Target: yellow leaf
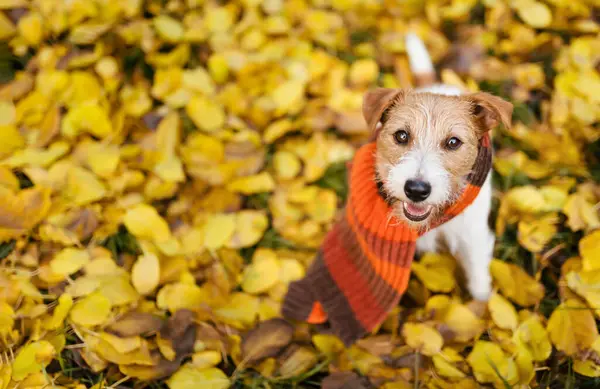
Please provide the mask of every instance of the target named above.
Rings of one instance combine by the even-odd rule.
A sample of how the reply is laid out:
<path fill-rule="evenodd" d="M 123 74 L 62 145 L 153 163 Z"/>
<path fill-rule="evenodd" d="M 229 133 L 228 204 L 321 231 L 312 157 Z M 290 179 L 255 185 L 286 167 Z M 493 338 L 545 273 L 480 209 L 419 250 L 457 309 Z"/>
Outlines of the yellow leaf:
<path fill-rule="evenodd" d="M 24 39 L 26 43 L 32 46 L 36 46 L 40 44 L 44 34 L 42 14 L 41 16 L 38 12 L 30 12 L 18 20 L 18 29 L 19 33 Z"/>
<path fill-rule="evenodd" d="M 51 362 L 55 355 L 55 350 L 51 343 L 43 340 L 37 342 L 29 343 L 19 350 L 12 365 L 12 379 L 15 381 L 23 381 L 28 375 L 39 372 L 47 366 Z"/>
<path fill-rule="evenodd" d="M 376 80 L 379 75 L 379 67 L 377 63 L 372 59 L 360 59 L 354 62 L 353 62 L 350 68 L 349 77 L 351 83 L 355 85 L 367 85 L 372 83 Z"/>
<path fill-rule="evenodd" d="M 402 332 L 408 346 L 428 356 L 432 356 L 440 352 L 443 345 L 443 339 L 438 331 L 425 324 L 415 323 L 405 323 L 403 327 Z"/>
<path fill-rule="evenodd" d="M 236 228 L 236 217 L 232 214 L 217 214 L 209 217 L 204 226 L 204 246 L 210 250 L 215 250 L 224 246 L 232 237 Z"/>
<path fill-rule="evenodd" d="M 85 342 L 89 346 L 91 350 L 98 354 L 101 358 L 112 363 L 119 364 L 133 364 L 147 366 L 153 366 L 157 361 L 151 357 L 148 342 L 145 340 L 141 340 L 141 345 L 133 351 L 122 353 L 116 350 L 111 344 L 100 337 L 92 335 L 85 338 Z"/>
<path fill-rule="evenodd" d="M 71 295 L 67 293 L 63 293 L 58 299 L 58 304 L 52 313 L 52 316 L 45 321 L 44 327 L 49 330 L 56 330 L 62 326 L 73 305 L 73 300 Z"/>
<path fill-rule="evenodd" d="M 92 103 L 86 103 L 72 108 L 64 117 L 62 122 L 61 131 L 67 138 L 74 138 L 82 133 L 87 132 L 99 138 L 104 138 L 109 135 L 113 130 L 108 114 L 105 110 L 96 104 Z"/>
<path fill-rule="evenodd" d="M 535 253 L 541 252 L 555 235 L 557 231 L 557 224 L 559 220 L 557 215 L 550 214 L 539 218 L 528 220 L 521 220 L 518 225 L 518 240 L 520 244 L 528 250 Z"/>
<path fill-rule="evenodd" d="M 100 36 L 110 29 L 111 24 L 107 23 L 87 22 L 88 23 L 77 24 L 72 30 L 67 39 L 72 43 L 80 45 L 91 44 Z"/>
<path fill-rule="evenodd" d="M 11 190 L 11 191 L 15 192 L 19 190 L 19 181 L 9 168 L 4 166 L 0 166 L 0 186 L 4 187 Z"/>
<path fill-rule="evenodd" d="M 573 370 L 577 373 L 584 376 L 591 377 L 600 377 L 600 365 L 596 364 L 593 360 L 589 359 L 590 360 L 583 360 L 575 359 L 573 363 Z"/>
<path fill-rule="evenodd" d="M 184 365 L 167 380 L 167 384 L 170 389 L 197 389 L 200 382 L 203 388 L 210 389 L 226 389 L 230 387 L 230 381 L 223 371 L 217 368 L 213 367 L 202 369 L 195 368 L 192 363 L 189 363 Z"/>
<path fill-rule="evenodd" d="M 541 2 L 534 0 L 524 0 L 516 2 L 518 15 L 527 24 L 535 28 L 541 28 L 548 27 L 552 21 L 552 15 L 551 11 L 547 5 Z"/>
<path fill-rule="evenodd" d="M 316 348 L 329 359 L 332 359 L 344 351 L 345 347 L 343 343 L 340 339 L 333 335 L 325 334 L 316 334 L 312 336 L 312 341 Z"/>
<path fill-rule="evenodd" d="M 102 324 L 107 321 L 111 312 L 111 307 L 110 300 L 99 293 L 93 293 L 76 302 L 70 312 L 70 320 L 74 323 L 86 327 L 91 327 Z"/>
<path fill-rule="evenodd" d="M 116 147 L 99 143 L 91 143 L 86 149 L 86 161 L 88 166 L 94 173 L 100 177 L 107 178 L 112 176 L 115 172 L 118 166 L 120 159 L 119 149 Z"/>
<path fill-rule="evenodd" d="M 305 274 L 305 270 L 302 266 L 298 260 L 291 258 L 283 258 L 279 260 L 280 268 L 279 280 L 285 284 L 288 284 L 294 281 L 301 279 Z"/>
<path fill-rule="evenodd" d="M 302 166 L 300 161 L 298 157 L 291 152 L 283 151 L 277 151 L 273 157 L 273 164 L 276 174 L 279 179 L 285 180 L 289 180 L 295 178 L 300 172 Z"/>
<path fill-rule="evenodd" d="M 67 179 L 67 192 L 69 197 L 78 205 L 85 205 L 99 200 L 105 197 L 106 193 L 106 187 L 94 174 L 85 169 L 74 166 L 69 169 Z"/>
<path fill-rule="evenodd" d="M 579 251 L 582 258 L 582 263 L 584 271 L 600 270 L 600 230 L 595 230 L 597 231 L 592 232 L 584 237 L 579 241 Z"/>
<path fill-rule="evenodd" d="M 127 211 L 123 220 L 124 224 L 131 233 L 138 238 L 152 240 L 156 242 L 163 242 L 169 239 L 171 235 L 169 227 L 167 223 L 158 213 L 154 207 L 144 204 L 138 204 Z"/>
<path fill-rule="evenodd" d="M 262 238 L 269 225 L 269 221 L 267 216 L 264 211 L 242 210 L 236 214 L 236 225 L 234 234 L 226 245 L 227 247 L 236 249 L 253 246 Z"/>
<path fill-rule="evenodd" d="M 136 290 L 142 295 L 146 295 L 152 293 L 159 283 L 160 277 L 160 263 L 158 257 L 152 253 L 147 253 L 138 257 L 138 258 L 132 269 L 131 274 L 132 283 Z"/>
<path fill-rule="evenodd" d="M 87 250 L 71 248 L 66 248 L 56 254 L 54 258 L 50 262 L 50 267 L 53 273 L 67 276 L 77 272 L 85 266 L 90 260 L 90 256 Z"/>
<path fill-rule="evenodd" d="M 522 306 L 530 306 L 540 302 L 544 295 L 544 287 L 525 272 L 521 267 L 494 259 L 490 265 L 490 271 L 495 283 L 506 297 L 518 304 Z"/>
<path fill-rule="evenodd" d="M 16 29 L 11 20 L 6 16 L 2 13 L 1 15 L 0 13 L 0 39 L 5 40 L 12 37 L 16 32 Z"/>
<path fill-rule="evenodd" d="M 513 360 L 503 352 L 499 345 L 486 341 L 477 341 L 467 359 L 467 361 L 473 370 L 474 375 L 478 382 L 483 383 L 492 383 L 496 389 L 505 388 L 503 380 L 505 380 L 511 385 L 518 383 L 518 371 L 517 366 Z"/>
<path fill-rule="evenodd" d="M 552 350 L 552 346 L 547 332 L 537 316 L 533 315 L 521 323 L 515 332 L 514 337 L 516 343 L 525 347 L 528 349 L 534 361 L 545 361 L 551 354 Z"/>
<path fill-rule="evenodd" d="M 130 282 L 128 274 L 122 274 L 118 276 L 110 276 L 104 277 L 99 287 L 98 291 L 109 300 L 111 306 L 120 306 L 130 304 L 136 302 L 140 297 Z"/>
<path fill-rule="evenodd" d="M 412 266 L 412 270 L 415 274 L 428 289 L 434 292 L 448 293 L 454 289 L 456 282 L 454 277 L 454 273 L 456 265 L 453 258 L 447 255 L 431 253 L 425 253 L 419 262 L 413 262 Z"/>
<path fill-rule="evenodd" d="M 493 294 L 489 300 L 488 305 L 492 319 L 496 325 L 500 328 L 505 329 L 516 330 L 518 323 L 518 319 L 516 310 L 512 304 L 504 298 L 497 294 Z"/>
<path fill-rule="evenodd" d="M 15 318 L 14 319 L 15 313 L 12 307 L 5 302 L 3 300 L 0 304 L 0 336 L 8 336 L 13 329 Z"/>
<path fill-rule="evenodd" d="M 547 329 L 551 340 L 557 349 L 570 356 L 589 348 L 598 336 L 598 332 L 593 315 L 589 309 L 583 304 L 576 300 L 572 299 L 566 301 L 558 306 L 553 312 L 548 321 Z"/>
<path fill-rule="evenodd" d="M 214 81 L 220 84 L 226 81 L 228 77 L 229 73 L 229 68 L 225 57 L 218 53 L 214 53 L 209 57 L 207 65 L 208 65 L 208 69 Z"/>
<path fill-rule="evenodd" d="M 10 239 L 18 237 L 25 234 L 45 217 L 49 210 L 51 205 L 50 196 L 51 192 L 48 188 L 34 187 L 19 191 L 17 195 L 13 194 L 10 190 L 0 188 L 0 242 Z"/>
<path fill-rule="evenodd" d="M 279 281 L 280 265 L 276 255 L 272 250 L 258 248 L 255 252 L 252 263 L 245 269 L 241 286 L 244 291 L 251 294 L 259 294 L 267 291 Z"/>
<path fill-rule="evenodd" d="M 600 219 L 596 210 L 593 202 L 587 200 L 582 193 L 574 193 L 569 196 L 564 206 L 562 212 L 568 217 L 567 224 L 573 231 L 575 231 L 600 227 Z"/>
<path fill-rule="evenodd" d="M 452 378 L 461 378 L 466 377 L 466 374 L 457 367 L 454 363 L 464 363 L 464 360 L 460 354 L 453 349 L 449 348 L 445 348 L 438 354 L 433 356 L 432 360 L 436 369 L 436 372 L 442 376 Z"/>
<path fill-rule="evenodd" d="M 263 172 L 256 175 L 238 178 L 233 180 L 227 185 L 227 189 L 233 192 L 245 194 L 246 195 L 264 192 L 272 192 L 275 188 L 275 182 L 272 177 L 268 172 Z"/>
<path fill-rule="evenodd" d="M 25 140 L 20 133 L 16 126 L 12 125 L 0 125 L 0 133 L 2 133 L 2 139 L 3 141 L 0 145 L 0 158 L 8 156 L 15 151 L 22 148 L 25 144 Z"/>
<path fill-rule="evenodd" d="M 279 374 L 283 377 L 291 377 L 298 376 L 306 372 L 318 362 L 317 355 L 313 350 L 301 346 L 296 348 L 290 353 L 286 353 L 287 358 L 283 360 L 279 369 Z"/>
<path fill-rule="evenodd" d="M 468 341 L 478 336 L 484 329 L 484 323 L 466 306 L 454 301 L 447 306 L 446 311 L 441 319 L 444 324 L 447 325 L 454 335 L 454 340 L 461 342 Z"/>
<path fill-rule="evenodd" d="M 289 80 L 276 87 L 271 93 L 271 97 L 276 107 L 275 115 L 282 115 L 286 113 L 294 114 L 300 111 L 304 105 L 304 92 L 305 86 L 303 82 L 299 80 Z"/>
<path fill-rule="evenodd" d="M 238 328 L 244 328 L 252 324 L 255 320 L 259 307 L 260 302 L 258 298 L 245 293 L 234 293 L 229 298 L 226 304 L 214 310 L 215 315 L 223 321 Z"/>
<path fill-rule="evenodd" d="M 158 293 L 156 299 L 157 306 L 162 309 L 167 309 L 173 313 L 181 309 L 186 309 L 195 310 L 201 308 L 203 304 L 208 304 L 209 297 L 205 291 L 196 285 L 190 285 L 182 283 L 172 283 L 164 286 Z"/>
<path fill-rule="evenodd" d="M 207 132 L 213 132 L 223 128 L 225 121 L 225 113 L 222 107 L 213 101 L 207 98 L 199 96 L 193 96 L 186 106 L 186 112 L 196 126 L 200 129 Z"/>
<path fill-rule="evenodd" d="M 153 18 L 153 24 L 159 36 L 163 39 L 168 42 L 176 42 L 180 41 L 184 33 L 184 29 L 180 22 L 166 15 L 161 15 Z"/>
<path fill-rule="evenodd" d="M 192 354 L 192 364 L 198 369 L 202 369 L 217 366 L 222 360 L 221 353 L 217 351 L 208 350 L 206 351 L 202 351 Z"/>
<path fill-rule="evenodd" d="M 564 275 L 567 282 L 568 287 L 576 293 L 586 299 L 592 308 L 597 309 L 600 307 L 600 290 L 598 287 L 600 284 L 600 270 L 595 270 L 591 271 L 571 271 Z"/>
<path fill-rule="evenodd" d="M 526 347 L 518 347 L 517 352 L 515 356 L 515 360 L 519 373 L 519 383 L 525 385 L 529 384 L 534 377 L 535 377 L 535 373 L 532 356 Z"/>
<path fill-rule="evenodd" d="M 263 137 L 265 143 L 270 144 L 274 142 L 289 132 L 294 131 L 296 128 L 291 120 L 287 119 L 281 119 L 283 120 L 276 121 L 272 123 L 266 128 L 264 132 Z"/>
<path fill-rule="evenodd" d="M 131 352 L 141 347 L 141 339 L 139 336 L 127 337 L 119 337 L 105 332 L 101 332 L 99 336 L 101 339 L 105 341 L 109 344 L 118 352 L 123 354 Z"/>

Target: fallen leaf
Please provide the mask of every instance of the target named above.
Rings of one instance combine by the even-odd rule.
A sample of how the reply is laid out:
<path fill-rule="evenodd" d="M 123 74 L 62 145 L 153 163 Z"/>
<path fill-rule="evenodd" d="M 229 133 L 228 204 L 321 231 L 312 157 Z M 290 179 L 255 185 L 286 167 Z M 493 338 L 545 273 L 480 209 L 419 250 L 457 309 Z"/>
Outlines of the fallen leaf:
<path fill-rule="evenodd" d="M 163 325 L 163 320 L 158 316 L 148 313 L 131 311 L 122 316 L 114 323 L 110 324 L 107 328 L 108 331 L 118 336 L 127 337 L 151 334 L 160 330 Z"/>
<path fill-rule="evenodd" d="M 494 387 L 499 389 L 505 387 L 505 382 L 509 385 L 515 385 L 518 381 L 518 369 L 516 364 L 513 359 L 506 355 L 498 345 L 494 343 L 486 341 L 477 341 L 467 359 L 467 361 L 473 370 L 474 375 L 478 382 L 483 383 L 492 383 Z"/>
<path fill-rule="evenodd" d="M 101 294 L 102 293 L 95 292 L 76 302 L 70 312 L 69 319 L 78 325 L 86 327 L 91 327 L 105 323 L 109 317 L 111 310 L 111 305 L 110 300 Z"/>
<path fill-rule="evenodd" d="M 142 295 L 146 295 L 152 293 L 159 283 L 160 279 L 160 263 L 158 257 L 152 253 L 146 253 L 138 258 L 132 269 L 131 275 L 133 287 Z"/>
<path fill-rule="evenodd" d="M 598 332 L 593 315 L 589 309 L 583 304 L 576 300 L 567 300 L 556 308 L 553 312 L 548 321 L 547 330 L 552 342 L 558 350 L 562 351 L 568 355 L 572 355 L 589 348 L 598 336 Z"/>
<path fill-rule="evenodd" d="M 265 358 L 277 356 L 283 349 L 289 345 L 292 340 L 293 332 L 293 327 L 283 319 L 271 319 L 260 323 L 253 329 L 245 334 L 242 339 L 241 349 L 244 360 L 251 364 L 261 360 Z"/>
<path fill-rule="evenodd" d="M 198 383 L 201 381 L 206 388 L 215 389 L 226 389 L 230 387 L 230 381 L 223 371 L 217 368 L 197 369 L 190 363 L 184 365 L 167 380 L 167 384 L 170 389 L 190 389 L 197 388 Z"/>
<path fill-rule="evenodd" d="M 55 354 L 55 349 L 49 342 L 41 340 L 37 342 L 29 343 L 19 350 L 12 365 L 12 379 L 15 381 L 22 381 L 29 375 L 38 372 L 46 367 L 52 360 Z"/>
<path fill-rule="evenodd" d="M 539 302 L 544 297 L 544 287 L 530 276 L 521 268 L 513 264 L 507 263 L 494 259 L 489 267 L 494 281 L 504 295 L 516 303 L 522 306 L 530 306 Z"/>
<path fill-rule="evenodd" d="M 513 330 L 517 328 L 518 323 L 518 319 L 516 310 L 512 304 L 501 296 L 497 294 L 493 294 L 490 299 L 488 303 L 489 310 L 493 321 L 499 328 Z"/>
<path fill-rule="evenodd" d="M 407 344 L 414 349 L 428 356 L 432 356 L 440 352 L 443 345 L 443 339 L 439 332 L 425 324 L 406 323 L 403 327 L 402 332 Z"/>

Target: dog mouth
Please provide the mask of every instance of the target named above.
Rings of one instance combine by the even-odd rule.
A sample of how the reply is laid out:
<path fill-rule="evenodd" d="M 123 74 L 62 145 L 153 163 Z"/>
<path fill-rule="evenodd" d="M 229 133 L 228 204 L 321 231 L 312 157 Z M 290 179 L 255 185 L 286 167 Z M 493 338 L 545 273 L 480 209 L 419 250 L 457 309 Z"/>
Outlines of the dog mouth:
<path fill-rule="evenodd" d="M 403 201 L 403 210 L 405 217 L 411 221 L 415 222 L 419 222 L 423 221 L 428 218 L 431 213 L 433 207 L 430 205 L 419 205 L 409 202 Z"/>

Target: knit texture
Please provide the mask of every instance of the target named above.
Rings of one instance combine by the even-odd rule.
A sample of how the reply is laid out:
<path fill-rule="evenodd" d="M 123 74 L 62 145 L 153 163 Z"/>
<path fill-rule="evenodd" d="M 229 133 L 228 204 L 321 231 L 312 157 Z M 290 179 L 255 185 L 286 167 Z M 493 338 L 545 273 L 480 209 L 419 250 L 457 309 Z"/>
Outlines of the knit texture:
<path fill-rule="evenodd" d="M 349 178 L 350 194 L 342 217 L 327 235 L 304 278 L 291 283 L 282 305 L 282 313 L 285 318 L 314 323 L 329 322 L 334 333 L 348 346 L 383 322 L 390 310 L 397 305 L 408 284 L 411 264 L 415 253 L 417 238 L 428 231 L 415 229 L 391 216 L 390 204 L 376 179 L 375 166 L 376 143 L 372 142 L 365 145 L 357 151 L 351 165 Z M 480 141 L 477 159 L 467 179 L 468 183 L 457 201 L 447 207 L 441 216 L 431 224 L 430 228 L 434 228 L 460 214 L 475 199 L 491 168 L 492 154 L 489 135 L 485 134 Z"/>

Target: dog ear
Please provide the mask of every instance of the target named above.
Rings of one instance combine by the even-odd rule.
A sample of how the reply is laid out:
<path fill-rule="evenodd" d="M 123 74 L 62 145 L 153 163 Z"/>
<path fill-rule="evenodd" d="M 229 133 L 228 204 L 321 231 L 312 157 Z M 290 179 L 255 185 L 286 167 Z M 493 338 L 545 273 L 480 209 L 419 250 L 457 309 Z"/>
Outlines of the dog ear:
<path fill-rule="evenodd" d="M 362 110 L 364 118 L 367 124 L 368 129 L 373 133 L 377 130 L 377 125 L 380 121 L 384 113 L 394 102 L 398 102 L 403 95 L 403 90 L 399 89 L 383 88 L 377 88 L 368 92 L 367 92 L 363 100 Z"/>
<path fill-rule="evenodd" d="M 484 92 L 478 92 L 465 96 L 472 104 L 472 113 L 482 133 L 493 129 L 501 122 L 507 129 L 511 123 L 513 108 L 513 104 L 497 96 Z"/>

